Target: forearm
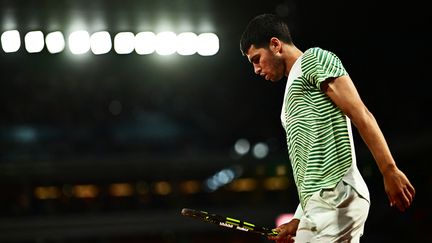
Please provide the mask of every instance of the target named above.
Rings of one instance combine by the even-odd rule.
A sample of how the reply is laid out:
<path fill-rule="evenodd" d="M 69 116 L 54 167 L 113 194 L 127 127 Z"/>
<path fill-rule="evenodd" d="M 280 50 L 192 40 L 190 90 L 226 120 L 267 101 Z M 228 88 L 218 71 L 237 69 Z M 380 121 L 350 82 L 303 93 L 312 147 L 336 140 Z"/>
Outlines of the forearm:
<path fill-rule="evenodd" d="M 358 130 L 360 135 L 365 143 L 368 147 L 374 158 L 381 173 L 384 174 L 388 170 L 396 167 L 396 165 L 384 136 L 376 120 L 372 114 L 364 107 L 360 112 L 352 117 L 352 121 Z"/>

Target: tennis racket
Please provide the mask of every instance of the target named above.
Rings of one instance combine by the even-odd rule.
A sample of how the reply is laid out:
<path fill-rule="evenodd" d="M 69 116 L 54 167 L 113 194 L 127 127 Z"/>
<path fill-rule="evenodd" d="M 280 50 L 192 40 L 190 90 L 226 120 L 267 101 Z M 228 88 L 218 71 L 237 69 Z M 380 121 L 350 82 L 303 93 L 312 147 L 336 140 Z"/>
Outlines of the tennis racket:
<path fill-rule="evenodd" d="M 187 208 L 183 208 L 181 212 L 182 215 L 185 216 L 197 219 L 224 227 L 245 232 L 258 234 L 266 237 L 271 236 L 277 236 L 278 232 L 265 227 L 255 225 L 255 224 L 241 220 L 233 218 L 223 216 L 216 214 L 211 214 L 207 212 Z"/>

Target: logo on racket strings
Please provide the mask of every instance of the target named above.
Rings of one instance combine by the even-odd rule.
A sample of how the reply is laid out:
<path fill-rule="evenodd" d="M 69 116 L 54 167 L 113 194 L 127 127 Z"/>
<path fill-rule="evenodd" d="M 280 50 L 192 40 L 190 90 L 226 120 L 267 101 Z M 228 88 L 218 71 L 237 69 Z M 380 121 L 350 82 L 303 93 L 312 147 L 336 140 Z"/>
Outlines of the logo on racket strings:
<path fill-rule="evenodd" d="M 237 226 L 236 229 L 243 231 L 247 231 L 246 232 L 250 230 L 244 227 Z"/>
<path fill-rule="evenodd" d="M 219 225 L 222 226 L 230 228 L 233 228 L 234 225 L 228 223 L 222 222 L 220 222 Z"/>

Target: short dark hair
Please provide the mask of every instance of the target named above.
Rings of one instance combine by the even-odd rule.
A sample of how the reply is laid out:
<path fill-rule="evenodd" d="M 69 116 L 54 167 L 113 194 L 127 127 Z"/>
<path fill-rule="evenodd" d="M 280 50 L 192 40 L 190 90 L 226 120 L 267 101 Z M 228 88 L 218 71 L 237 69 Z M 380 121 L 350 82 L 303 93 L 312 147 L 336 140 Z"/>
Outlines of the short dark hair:
<path fill-rule="evenodd" d="M 273 14 L 262 14 L 255 17 L 249 22 L 244 31 L 241 37 L 240 42 L 240 50 L 244 56 L 249 49 L 253 45 L 258 48 L 268 47 L 270 39 L 273 37 L 277 38 L 288 44 L 292 44 L 292 40 L 290 32 L 287 24 L 283 20 L 283 19 Z"/>

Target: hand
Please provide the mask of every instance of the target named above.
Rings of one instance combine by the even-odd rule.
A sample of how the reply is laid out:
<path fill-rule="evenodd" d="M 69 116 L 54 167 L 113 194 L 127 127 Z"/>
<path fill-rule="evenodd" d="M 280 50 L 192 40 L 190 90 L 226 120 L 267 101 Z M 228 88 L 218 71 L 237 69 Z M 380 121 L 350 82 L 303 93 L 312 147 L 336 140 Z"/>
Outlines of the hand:
<path fill-rule="evenodd" d="M 272 236 L 267 238 L 270 240 L 274 240 L 278 243 L 293 243 L 294 241 L 293 237 L 297 234 L 296 233 L 300 220 L 298 219 L 293 219 L 289 222 L 281 225 L 274 230 L 278 232 L 278 236 Z"/>
<path fill-rule="evenodd" d="M 385 190 L 388 196 L 390 202 L 390 206 L 394 206 L 398 208 L 402 212 L 404 211 L 411 205 L 415 195 L 415 190 L 404 173 L 394 166 L 393 168 L 389 169 L 383 173 Z"/>

